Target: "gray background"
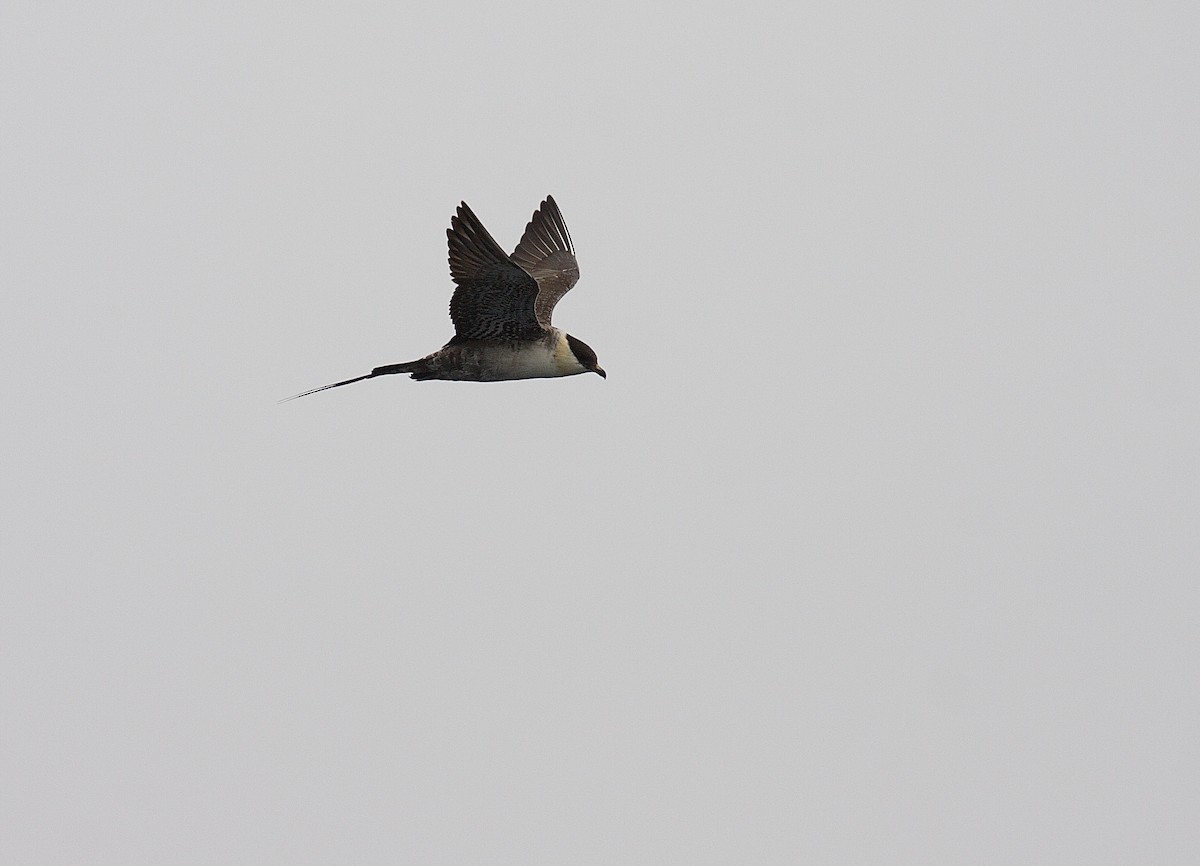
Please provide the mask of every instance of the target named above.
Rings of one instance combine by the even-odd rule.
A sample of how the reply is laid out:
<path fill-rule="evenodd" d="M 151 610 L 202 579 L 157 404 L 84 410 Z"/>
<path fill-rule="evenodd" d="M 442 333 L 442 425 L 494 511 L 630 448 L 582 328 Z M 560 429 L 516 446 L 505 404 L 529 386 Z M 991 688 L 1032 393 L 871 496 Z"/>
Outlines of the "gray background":
<path fill-rule="evenodd" d="M 3 287 L 3 598 L 0 607 L 0 861 L 7 863 L 1192 863 L 1200 843 L 1197 546 L 1200 15 L 1194 3 L 468 4 L 93 4 L 8 2 L 0 20 L 0 277 Z M 483 385 L 380 379 L 277 406 L 277 398 L 432 351 L 450 336 L 444 227 L 463 197 L 508 248 L 547 192 L 561 203 L 584 274 L 555 321 L 594 346 L 610 376 Z"/>

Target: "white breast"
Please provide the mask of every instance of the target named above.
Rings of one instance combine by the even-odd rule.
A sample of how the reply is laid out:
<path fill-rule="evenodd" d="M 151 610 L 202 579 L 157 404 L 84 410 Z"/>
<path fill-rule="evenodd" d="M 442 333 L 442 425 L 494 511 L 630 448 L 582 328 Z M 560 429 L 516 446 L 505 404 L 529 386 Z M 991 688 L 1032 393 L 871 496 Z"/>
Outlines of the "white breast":
<path fill-rule="evenodd" d="M 494 353 L 490 353 L 488 359 L 489 377 L 497 380 L 556 377 L 579 374 L 587 371 L 575 358 L 563 333 L 555 329 L 553 341 L 521 342 L 495 347 Z"/>
<path fill-rule="evenodd" d="M 587 372 L 575 358 L 564 334 L 556 329 L 551 338 L 535 342 L 493 343 L 486 348 L 486 355 L 480 358 L 480 371 L 484 380 L 525 379 L 542 379 Z"/>

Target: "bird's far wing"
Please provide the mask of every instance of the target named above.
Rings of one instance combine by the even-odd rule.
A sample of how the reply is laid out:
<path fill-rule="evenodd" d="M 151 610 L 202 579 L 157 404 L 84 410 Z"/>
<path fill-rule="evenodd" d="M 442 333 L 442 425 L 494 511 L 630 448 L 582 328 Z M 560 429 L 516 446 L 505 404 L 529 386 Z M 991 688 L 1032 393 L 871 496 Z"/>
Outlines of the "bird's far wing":
<path fill-rule="evenodd" d="M 544 333 L 533 308 L 539 289 L 536 280 L 514 263 L 497 244 L 464 201 L 452 219 L 448 232 L 449 262 L 452 277 L 458 286 L 451 300 L 450 313 L 456 332 L 455 340 L 478 339 L 534 339 Z"/>
<path fill-rule="evenodd" d="M 579 278 L 579 271 L 570 236 L 560 211 L 552 196 L 548 196 L 534 214 L 512 256 L 513 260 L 536 280 L 539 288 L 535 308 L 536 318 L 543 327 L 550 327 L 553 310 L 558 300 L 574 286 Z"/>

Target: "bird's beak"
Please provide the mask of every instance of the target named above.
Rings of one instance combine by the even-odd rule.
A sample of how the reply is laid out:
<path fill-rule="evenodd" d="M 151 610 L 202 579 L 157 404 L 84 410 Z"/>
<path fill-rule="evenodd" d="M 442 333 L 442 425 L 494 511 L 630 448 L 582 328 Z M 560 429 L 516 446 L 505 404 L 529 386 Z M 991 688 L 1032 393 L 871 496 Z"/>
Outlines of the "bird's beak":
<path fill-rule="evenodd" d="M 606 372 L 602 368 L 596 367 L 592 370 L 603 378 L 607 379 Z"/>

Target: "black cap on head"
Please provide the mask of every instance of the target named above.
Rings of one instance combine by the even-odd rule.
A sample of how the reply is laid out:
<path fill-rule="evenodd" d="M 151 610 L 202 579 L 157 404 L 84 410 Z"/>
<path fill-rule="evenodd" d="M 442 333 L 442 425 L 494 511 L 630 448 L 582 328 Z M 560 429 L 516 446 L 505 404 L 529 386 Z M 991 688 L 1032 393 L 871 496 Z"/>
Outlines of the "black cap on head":
<path fill-rule="evenodd" d="M 583 367 L 606 378 L 606 372 L 599 367 L 597 355 L 587 344 L 567 333 L 566 338 L 574 356 Z"/>

